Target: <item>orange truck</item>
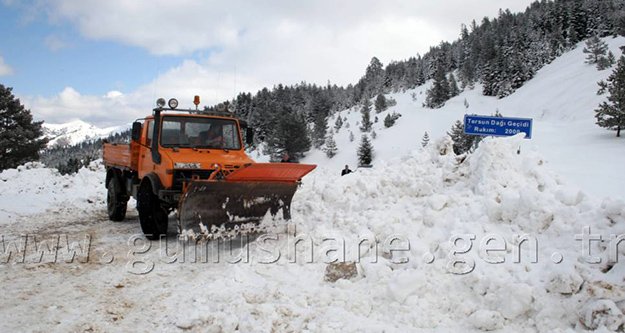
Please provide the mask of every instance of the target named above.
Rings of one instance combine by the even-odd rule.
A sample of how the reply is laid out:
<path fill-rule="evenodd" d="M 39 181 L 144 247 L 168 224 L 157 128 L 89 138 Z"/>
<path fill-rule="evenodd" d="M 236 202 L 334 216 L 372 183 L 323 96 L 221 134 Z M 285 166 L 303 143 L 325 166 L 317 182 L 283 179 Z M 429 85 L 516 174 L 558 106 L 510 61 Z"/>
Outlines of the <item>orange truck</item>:
<path fill-rule="evenodd" d="M 178 109 L 178 100 L 170 99 L 166 108 L 164 99 L 160 98 L 151 115 L 133 122 L 130 144 L 105 143 L 103 147 L 103 158 L 106 169 L 107 209 L 110 221 L 120 221 L 125 218 L 129 197 L 136 198 L 141 229 L 148 239 L 158 239 L 167 233 L 170 212 L 177 211 L 178 233 L 206 234 L 217 228 L 234 228 L 238 225 L 261 220 L 268 212 L 274 216 L 281 211 L 285 219 L 289 219 L 291 200 L 302 177 L 312 171 L 317 165 L 286 163 L 256 163 L 244 152 L 244 143 L 253 143 L 253 130 L 230 112 L 198 112 L 199 96 L 194 99 L 195 109 Z"/>

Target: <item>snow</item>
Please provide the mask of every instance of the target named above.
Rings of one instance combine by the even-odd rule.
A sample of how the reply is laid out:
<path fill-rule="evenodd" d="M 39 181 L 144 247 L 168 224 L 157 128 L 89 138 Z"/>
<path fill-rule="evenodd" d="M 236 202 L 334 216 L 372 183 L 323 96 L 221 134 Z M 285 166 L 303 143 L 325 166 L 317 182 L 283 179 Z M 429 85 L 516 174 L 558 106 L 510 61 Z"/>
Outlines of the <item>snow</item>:
<path fill-rule="evenodd" d="M 321 166 L 305 178 L 293 199 L 292 219 L 287 225 L 252 238 L 231 248 L 217 241 L 189 245 L 170 236 L 165 242 L 148 242 L 141 236 L 133 202 L 127 220 L 117 223 L 106 221 L 104 171 L 98 161 L 69 177 L 35 163 L 0 173 L 0 222 L 4 254 L 0 252 L 0 274 L 5 296 L 0 306 L 0 331 L 117 331 L 142 330 L 204 332 L 236 331 L 389 332 L 430 331 L 523 331 L 554 332 L 619 329 L 624 324 L 625 298 L 625 262 L 613 260 L 625 254 L 619 235 L 625 235 L 625 202 L 621 198 L 622 177 L 614 174 L 623 157 L 609 152 L 624 148 L 614 134 L 593 125 L 592 109 L 602 98 L 591 83 L 609 75 L 584 64 L 580 47 L 551 63 L 520 91 L 502 100 L 480 96 L 478 89 L 464 92 L 439 110 L 422 109 L 424 87 L 393 96 L 399 104 L 378 116 L 375 165 L 341 178 L 340 171 L 345 163 L 355 166 L 359 113 L 355 110 L 342 112 L 357 138 L 352 144 L 344 127 L 336 136 L 340 154 L 329 161 L 321 151 L 314 151 L 305 159 Z M 506 116 L 535 116 L 534 138 L 488 138 L 466 159 L 454 155 L 445 133 L 465 112 L 491 114 L 497 109 Z M 65 238 L 60 247 L 81 242 L 87 235 L 92 241 L 88 258 L 80 253 L 72 263 L 64 249 L 58 259 L 28 247 L 24 257 L 7 258 L 7 249 L 18 243 L 21 235 L 33 235 L 45 240 L 58 234 Z M 328 262 L 343 259 L 356 262 L 357 276 L 330 282 L 324 278 Z M 381 122 L 387 111 L 403 114 L 394 127 L 383 130 Z M 429 146 L 421 148 L 421 137 L 426 129 L 431 137 Z M 612 50 L 624 39 L 609 39 Z M 471 104 L 468 111 L 464 108 L 464 98 Z M 204 257 L 196 262 L 197 249 Z"/>
<path fill-rule="evenodd" d="M 75 175 L 62 175 L 55 169 L 46 168 L 43 164 L 35 162 L 26 164 L 15 169 L 9 169 L 0 173 L 0 185 L 2 189 L 0 193 L 0 226 L 4 222 L 31 215 L 44 213 L 46 210 L 61 207 L 65 209 L 79 209 L 91 211 L 92 204 L 106 200 L 106 190 L 103 185 L 104 179 L 102 175 L 104 168 L 100 160 L 92 163 L 88 168 L 83 168 Z"/>
<path fill-rule="evenodd" d="M 521 143 L 521 149 L 540 151 L 547 163 L 571 184 L 576 184 L 590 194 L 603 197 L 624 197 L 625 174 L 615 172 L 614 165 L 625 165 L 625 140 L 615 139 L 615 133 L 595 125 L 594 110 L 607 96 L 597 96 L 598 82 L 607 79 L 612 70 L 598 71 L 594 65 L 584 64 L 583 41 L 573 50 L 556 59 L 537 73 L 535 77 L 513 94 L 503 99 L 483 96 L 479 85 L 451 99 L 440 109 L 427 109 L 422 106 L 431 83 L 406 92 L 386 95 L 397 101 L 397 105 L 379 114 L 372 111 L 371 119 L 377 116 L 379 121 L 373 125 L 378 138 L 372 140 L 375 152 L 374 165 L 408 153 L 420 147 L 423 135 L 427 131 L 431 140 L 442 137 L 449 131 L 456 120 L 462 120 L 465 114 L 493 115 L 498 110 L 503 116 L 530 118 L 534 119 L 532 139 Z M 334 135 L 339 154 L 329 160 L 321 150 L 314 150 L 301 162 L 318 164 L 339 172 L 347 163 L 353 170 L 357 165 L 357 150 L 361 135 L 357 122 L 361 121 L 360 108 L 356 107 L 339 113 L 331 117 L 327 123 L 332 130 L 337 116 L 347 117 L 348 128 L 344 126 Z M 625 43 L 625 37 L 604 39 L 613 53 L 618 56 L 622 53 L 619 47 Z M 393 127 L 385 128 L 383 124 L 384 116 L 395 111 L 402 115 Z M 349 132 L 354 133 L 354 142 L 349 141 Z M 465 99 L 469 106 L 465 108 Z"/>

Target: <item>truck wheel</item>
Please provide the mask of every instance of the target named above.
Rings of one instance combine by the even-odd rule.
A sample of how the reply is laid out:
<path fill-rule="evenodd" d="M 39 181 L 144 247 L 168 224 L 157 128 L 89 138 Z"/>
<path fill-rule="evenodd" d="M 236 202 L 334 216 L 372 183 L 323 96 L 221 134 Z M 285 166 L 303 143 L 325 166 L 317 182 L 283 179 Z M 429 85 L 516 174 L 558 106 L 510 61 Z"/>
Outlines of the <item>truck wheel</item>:
<path fill-rule="evenodd" d="M 127 200 L 124 200 L 121 187 L 117 178 L 115 177 L 111 177 L 107 185 L 107 208 L 109 219 L 112 221 L 123 221 L 125 217 L 127 209 Z"/>
<path fill-rule="evenodd" d="M 150 184 L 147 183 L 142 185 L 139 191 L 137 199 L 137 206 L 141 228 L 147 239 L 152 240 L 156 240 L 160 239 L 161 235 L 166 235 L 168 227 L 168 211 L 161 207 L 158 197 L 154 195 Z"/>

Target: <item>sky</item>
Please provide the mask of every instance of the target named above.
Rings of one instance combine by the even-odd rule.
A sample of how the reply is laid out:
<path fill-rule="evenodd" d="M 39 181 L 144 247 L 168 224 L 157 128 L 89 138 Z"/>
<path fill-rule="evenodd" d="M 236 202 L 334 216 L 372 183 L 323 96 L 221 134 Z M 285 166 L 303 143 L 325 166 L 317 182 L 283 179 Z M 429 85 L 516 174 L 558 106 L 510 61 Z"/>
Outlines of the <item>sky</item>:
<path fill-rule="evenodd" d="M 458 38 L 461 24 L 468 24 L 474 19 L 479 23 L 484 16 L 495 17 L 500 8 L 521 12 L 533 1 L 525 0 L 386 0 L 249 1 L 167 0 L 0 0 L 0 84 L 13 88 L 13 92 L 37 119 L 50 123 L 63 123 L 78 119 L 103 127 L 125 124 L 150 112 L 159 97 L 179 99 L 181 107 L 191 107 L 194 95 L 201 95 L 202 105 L 210 105 L 231 99 L 239 92 L 252 92 L 281 83 L 289 85 L 301 82 L 344 85 L 357 82 L 374 55 L 385 64 L 420 54 L 443 41 L 452 41 Z"/>

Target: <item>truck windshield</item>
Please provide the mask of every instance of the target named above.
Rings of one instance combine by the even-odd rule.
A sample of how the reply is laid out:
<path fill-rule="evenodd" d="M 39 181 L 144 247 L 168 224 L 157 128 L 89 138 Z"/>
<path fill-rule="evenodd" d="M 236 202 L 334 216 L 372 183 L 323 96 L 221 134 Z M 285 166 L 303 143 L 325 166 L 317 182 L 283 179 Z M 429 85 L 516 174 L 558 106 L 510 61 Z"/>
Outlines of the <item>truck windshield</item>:
<path fill-rule="evenodd" d="M 241 148 L 240 138 L 236 122 L 232 120 L 214 118 L 174 116 L 166 116 L 163 118 L 160 142 L 162 147 L 174 147 L 207 148 L 237 150 Z"/>

